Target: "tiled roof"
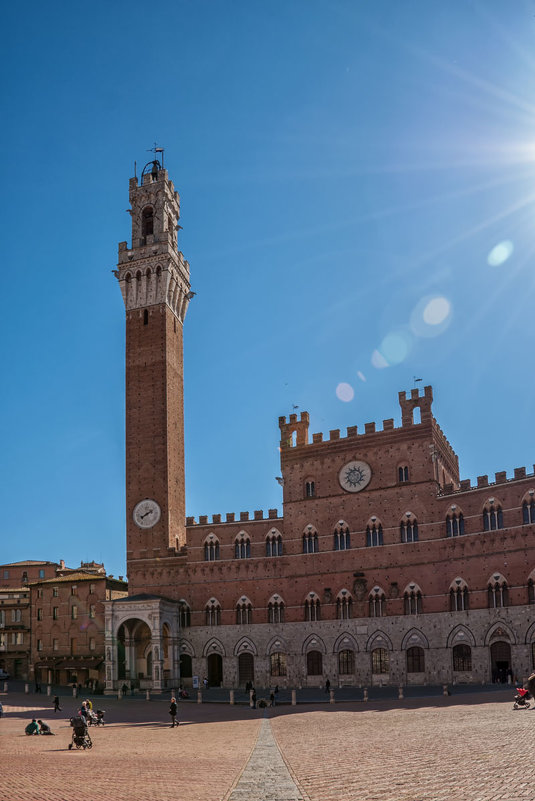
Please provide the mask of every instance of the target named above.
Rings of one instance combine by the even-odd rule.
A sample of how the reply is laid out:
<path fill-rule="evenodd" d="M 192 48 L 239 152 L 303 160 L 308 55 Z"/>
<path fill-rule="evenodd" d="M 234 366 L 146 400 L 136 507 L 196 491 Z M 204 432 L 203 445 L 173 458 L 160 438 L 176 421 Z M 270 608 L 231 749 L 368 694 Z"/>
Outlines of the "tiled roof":
<path fill-rule="evenodd" d="M 38 565 L 55 565 L 58 563 L 48 561 L 40 560 L 26 560 L 22 561 L 9 563 L 4 563 L 0 566 L 5 567 L 27 566 Z"/>
<path fill-rule="evenodd" d="M 101 573 L 96 574 L 81 571 L 77 571 L 63 576 L 59 576 L 51 579 L 45 579 L 35 582 L 30 582 L 33 584 L 41 584 L 48 583 L 52 584 L 63 583 L 72 583 L 84 581 L 94 582 L 98 580 L 110 580 L 122 584 L 127 585 L 127 582 L 118 579 L 114 577 L 107 576 Z"/>

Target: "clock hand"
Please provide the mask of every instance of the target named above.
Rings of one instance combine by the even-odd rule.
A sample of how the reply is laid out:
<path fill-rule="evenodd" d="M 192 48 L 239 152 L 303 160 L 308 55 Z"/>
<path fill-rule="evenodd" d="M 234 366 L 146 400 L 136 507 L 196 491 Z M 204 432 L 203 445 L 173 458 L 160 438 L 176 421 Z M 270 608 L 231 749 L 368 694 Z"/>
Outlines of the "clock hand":
<path fill-rule="evenodd" d="M 142 519 L 148 515 L 152 513 L 153 510 L 149 510 L 149 511 L 139 517 Z"/>

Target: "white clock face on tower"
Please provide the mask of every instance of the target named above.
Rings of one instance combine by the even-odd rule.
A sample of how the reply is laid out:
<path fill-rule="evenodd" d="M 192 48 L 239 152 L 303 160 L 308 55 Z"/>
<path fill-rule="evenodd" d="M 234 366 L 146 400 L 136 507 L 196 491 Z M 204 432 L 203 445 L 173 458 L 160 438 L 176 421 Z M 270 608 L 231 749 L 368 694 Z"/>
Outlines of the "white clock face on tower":
<path fill-rule="evenodd" d="M 151 499 L 145 499 L 136 504 L 133 513 L 133 519 L 137 526 L 144 529 L 152 528 L 159 520 L 161 515 L 161 509 L 157 502 Z"/>
<path fill-rule="evenodd" d="M 370 467 L 366 462 L 354 460 L 349 462 L 343 466 L 339 472 L 339 483 L 344 490 L 354 493 L 361 491 L 370 483 L 372 473 Z"/>

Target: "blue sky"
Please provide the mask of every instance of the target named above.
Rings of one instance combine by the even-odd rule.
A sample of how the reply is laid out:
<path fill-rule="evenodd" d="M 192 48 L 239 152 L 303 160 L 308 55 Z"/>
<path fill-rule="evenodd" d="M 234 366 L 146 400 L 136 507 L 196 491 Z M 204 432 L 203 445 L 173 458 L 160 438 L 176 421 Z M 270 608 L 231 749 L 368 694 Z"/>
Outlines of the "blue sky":
<path fill-rule="evenodd" d="M 114 276 L 118 241 L 129 239 L 128 182 L 136 159 L 139 173 L 154 141 L 165 146 L 166 165 L 181 195 L 180 247 L 190 264 L 194 291 L 185 327 L 185 387 L 187 512 L 192 515 L 281 507 L 277 420 L 295 405 L 310 412 L 312 432 L 398 417 L 397 391 L 412 388 L 415 375 L 434 387 L 436 417 L 459 455 L 463 479 L 525 465 L 533 471 L 533 347 L 535 291 L 535 2 L 479 2 L 274 0 L 268 3 L 165 0 L 153 10 L 141 2 L 29 3 L 4 9 L 2 151 L 3 278 L 1 427 L 3 464 L 0 562 L 30 558 L 105 561 L 109 572 L 124 574 L 124 308 Z"/>

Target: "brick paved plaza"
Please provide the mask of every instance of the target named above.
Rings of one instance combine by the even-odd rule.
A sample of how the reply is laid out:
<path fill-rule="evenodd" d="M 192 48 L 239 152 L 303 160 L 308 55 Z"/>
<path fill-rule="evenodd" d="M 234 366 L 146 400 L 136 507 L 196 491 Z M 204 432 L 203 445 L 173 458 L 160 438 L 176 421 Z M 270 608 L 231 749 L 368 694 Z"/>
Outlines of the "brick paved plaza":
<path fill-rule="evenodd" d="M 105 699 L 107 726 L 90 730 L 94 745 L 91 751 L 68 751 L 72 731 L 66 717 L 76 709 L 73 698 L 62 698 L 62 712 L 54 718 L 47 696 L 0 694 L 5 713 L 0 722 L 0 801 L 70 801 L 79 798 L 164 801 L 305 801 L 461 801 L 520 801 L 535 798 L 530 769 L 535 713 L 512 710 L 511 690 L 497 693 L 384 702 L 282 706 L 264 711 L 220 704 L 182 703 L 179 707 L 180 728 L 169 728 L 168 698 L 150 701 Z M 50 722 L 56 737 L 26 737 L 23 728 L 33 715 Z"/>

